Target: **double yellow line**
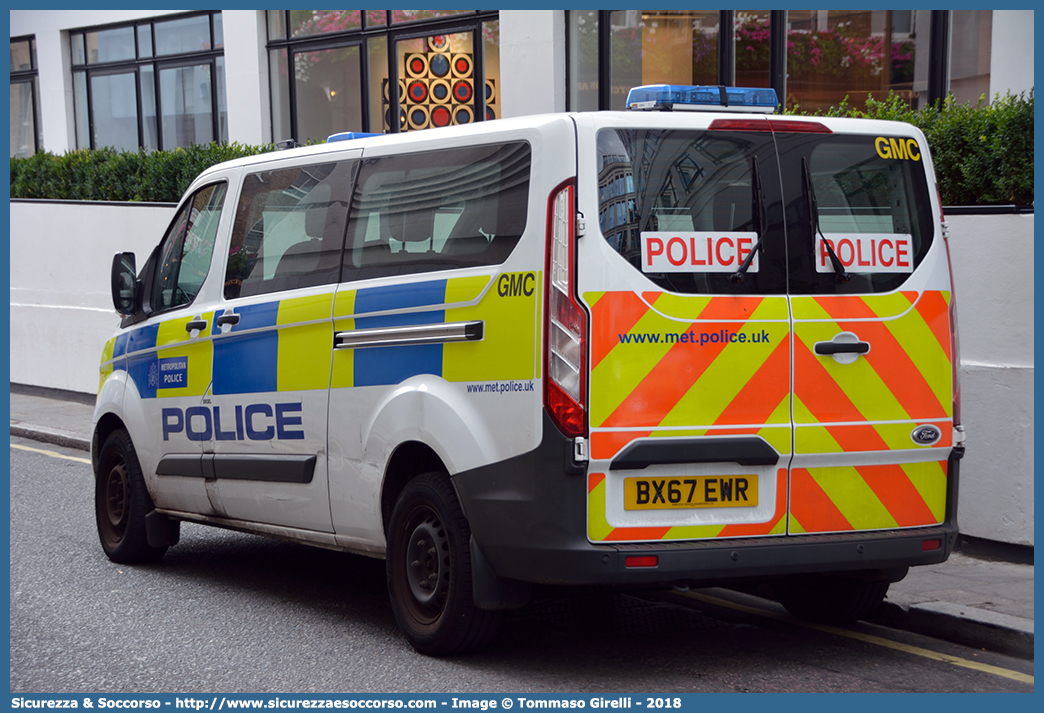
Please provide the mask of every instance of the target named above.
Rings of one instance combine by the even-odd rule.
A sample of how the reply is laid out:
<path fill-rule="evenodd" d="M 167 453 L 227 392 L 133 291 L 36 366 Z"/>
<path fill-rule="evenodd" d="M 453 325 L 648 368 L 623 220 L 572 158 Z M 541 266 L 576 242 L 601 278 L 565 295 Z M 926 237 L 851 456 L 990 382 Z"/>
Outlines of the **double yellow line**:
<path fill-rule="evenodd" d="M 685 592 L 684 596 L 706 603 L 797 625 L 811 629 L 841 636 L 943 662 L 996 675 L 1032 685 L 1035 677 L 1023 673 L 942 653 L 864 633 L 827 625 L 823 625 L 801 621 L 780 613 L 741 604 L 698 592 Z"/>
<path fill-rule="evenodd" d="M 10 444 L 12 448 L 25 451 L 37 453 L 51 457 L 83 463 L 90 465 L 92 463 L 90 459 L 76 457 L 64 455 L 53 451 L 34 448 L 17 444 Z"/>

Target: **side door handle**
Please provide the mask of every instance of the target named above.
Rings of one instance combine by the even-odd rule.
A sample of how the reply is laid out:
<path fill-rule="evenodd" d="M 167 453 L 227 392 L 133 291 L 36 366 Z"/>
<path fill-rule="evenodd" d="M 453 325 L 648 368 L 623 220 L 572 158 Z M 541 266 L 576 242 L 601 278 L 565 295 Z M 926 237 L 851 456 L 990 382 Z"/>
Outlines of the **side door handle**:
<path fill-rule="evenodd" d="M 186 323 L 185 328 L 187 332 L 191 332 L 195 330 L 202 332 L 206 329 L 208 324 L 206 320 L 195 318 Z"/>
<path fill-rule="evenodd" d="M 240 321 L 240 315 L 233 313 L 227 313 L 216 317 L 215 322 L 218 327 L 228 324 L 233 326 L 238 324 Z"/>

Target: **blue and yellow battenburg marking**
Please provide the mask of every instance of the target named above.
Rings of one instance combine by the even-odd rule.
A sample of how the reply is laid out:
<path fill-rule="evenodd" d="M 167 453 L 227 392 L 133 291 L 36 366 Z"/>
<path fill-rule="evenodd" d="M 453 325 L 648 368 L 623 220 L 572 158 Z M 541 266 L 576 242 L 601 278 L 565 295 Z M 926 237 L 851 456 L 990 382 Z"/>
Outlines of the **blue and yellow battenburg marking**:
<path fill-rule="evenodd" d="M 453 382 L 532 379 L 540 377 L 539 322 L 542 275 L 538 272 L 455 278 L 327 293 L 234 307 L 240 321 L 224 333 L 215 320 L 223 311 L 205 314 L 210 339 L 186 340 L 190 315 L 124 332 L 108 342 L 102 355 L 101 386 L 113 371 L 126 370 L 143 398 L 202 396 L 210 389 L 215 396 L 395 384 L 418 374 L 432 374 Z M 389 346 L 333 350 L 333 333 L 358 329 L 472 321 L 484 321 L 484 335 L 482 341 L 423 345 Z"/>

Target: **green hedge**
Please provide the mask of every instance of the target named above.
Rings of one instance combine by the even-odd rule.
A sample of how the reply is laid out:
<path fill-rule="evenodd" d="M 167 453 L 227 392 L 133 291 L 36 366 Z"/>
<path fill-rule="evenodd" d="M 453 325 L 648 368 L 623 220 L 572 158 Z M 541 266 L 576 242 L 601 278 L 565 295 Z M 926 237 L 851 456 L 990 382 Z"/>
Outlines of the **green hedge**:
<path fill-rule="evenodd" d="M 12 158 L 10 164 L 10 189 L 12 198 L 37 198 L 77 200 L 163 202 L 177 202 L 193 179 L 208 167 L 224 161 L 274 150 L 274 145 L 248 146 L 235 143 L 227 144 L 211 143 L 193 145 L 186 149 L 177 148 L 172 151 L 118 151 L 112 148 L 92 150 L 81 149 L 58 155 L 42 152 L 26 158 Z"/>
<path fill-rule="evenodd" d="M 948 206 L 1009 204 L 1030 205 L 1034 202 L 1033 180 L 1034 164 L 1033 124 L 1034 96 L 1031 89 L 1028 96 L 1007 94 L 986 105 L 984 96 L 976 106 L 956 103 L 951 95 L 945 99 L 941 111 L 929 106 L 915 112 L 892 92 L 884 102 L 868 98 L 866 110 L 852 109 L 845 100 L 839 106 L 818 114 L 829 116 L 855 117 L 902 121 L 915 125 L 925 133 L 932 155 L 943 203 Z"/>
<path fill-rule="evenodd" d="M 914 112 L 898 96 L 890 94 L 884 102 L 868 98 L 866 110 L 852 109 L 846 102 L 823 113 L 828 116 L 848 116 L 905 121 L 919 127 L 926 134 L 933 158 L 944 205 L 1033 204 L 1033 93 L 1032 89 L 1027 96 L 1006 94 L 987 106 L 982 99 L 977 106 L 957 104 L 950 96 L 939 110 L 929 107 Z M 176 202 L 192 180 L 204 169 L 218 162 L 274 150 L 274 145 L 255 146 L 211 143 L 167 151 L 121 152 L 111 148 L 72 151 L 60 156 L 44 152 L 27 158 L 11 158 L 11 198 Z"/>

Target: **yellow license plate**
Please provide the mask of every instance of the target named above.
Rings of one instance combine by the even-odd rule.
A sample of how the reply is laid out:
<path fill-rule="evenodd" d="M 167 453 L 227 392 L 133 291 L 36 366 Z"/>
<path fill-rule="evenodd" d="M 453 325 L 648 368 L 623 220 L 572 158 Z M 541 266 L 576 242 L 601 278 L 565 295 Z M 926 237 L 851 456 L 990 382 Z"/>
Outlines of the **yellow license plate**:
<path fill-rule="evenodd" d="M 626 478 L 624 482 L 624 510 L 726 507 L 752 507 L 758 505 L 758 480 L 756 476 L 744 475 L 725 475 L 721 476 L 700 476 L 669 478 Z"/>

